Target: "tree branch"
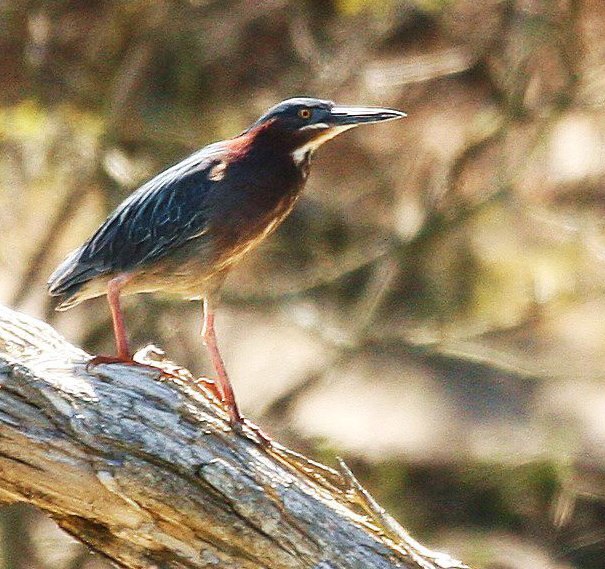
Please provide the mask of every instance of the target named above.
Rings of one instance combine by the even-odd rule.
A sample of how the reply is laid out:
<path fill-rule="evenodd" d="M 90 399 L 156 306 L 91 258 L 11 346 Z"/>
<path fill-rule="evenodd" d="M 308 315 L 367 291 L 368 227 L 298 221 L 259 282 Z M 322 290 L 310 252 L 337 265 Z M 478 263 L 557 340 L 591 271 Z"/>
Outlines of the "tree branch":
<path fill-rule="evenodd" d="M 253 427 L 237 434 L 228 427 L 225 414 L 210 394 L 185 371 L 163 380 L 157 371 L 143 367 L 108 365 L 85 369 L 89 355 L 70 344 L 43 322 L 0 307 L 0 501 L 32 503 L 48 513 L 70 534 L 124 567 L 224 568 L 405 569 L 459 568 L 465 566 L 444 554 L 435 554 L 416 543 L 366 492 L 345 465 L 340 473 L 318 464 L 273 442 L 269 448 L 261 445 Z"/>

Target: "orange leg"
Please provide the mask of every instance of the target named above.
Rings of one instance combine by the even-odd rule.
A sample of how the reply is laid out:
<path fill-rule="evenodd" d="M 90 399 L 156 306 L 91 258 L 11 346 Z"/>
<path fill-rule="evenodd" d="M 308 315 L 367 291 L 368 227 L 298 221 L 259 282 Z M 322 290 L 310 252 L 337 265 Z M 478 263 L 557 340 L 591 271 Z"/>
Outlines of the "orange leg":
<path fill-rule="evenodd" d="M 120 302 L 120 295 L 121 289 L 130 277 L 127 275 L 120 275 L 109 281 L 107 296 L 112 317 L 114 334 L 117 348 L 117 357 L 122 360 L 127 361 L 132 361 L 130 353 L 124 320 Z"/>
<path fill-rule="evenodd" d="M 214 327 L 214 313 L 207 299 L 204 299 L 204 320 L 202 333 L 203 341 L 209 352 L 214 367 L 218 377 L 218 381 L 216 385 L 218 391 L 221 399 L 229 415 L 232 427 L 243 424 L 243 419 L 239 411 L 231 384 L 218 348 Z"/>
<path fill-rule="evenodd" d="M 121 289 L 131 276 L 122 273 L 108 282 L 107 296 L 112 318 L 114 335 L 117 348 L 117 356 L 112 356 L 98 355 L 92 358 L 87 364 L 87 368 L 100 364 L 123 363 L 134 364 L 129 349 L 125 325 L 120 303 L 120 295 Z"/>

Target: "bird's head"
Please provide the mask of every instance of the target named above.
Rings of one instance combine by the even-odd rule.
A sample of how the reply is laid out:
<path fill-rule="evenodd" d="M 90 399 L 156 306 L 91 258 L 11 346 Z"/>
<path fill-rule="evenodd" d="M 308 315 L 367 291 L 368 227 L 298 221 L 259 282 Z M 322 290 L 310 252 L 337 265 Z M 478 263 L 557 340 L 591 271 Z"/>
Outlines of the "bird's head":
<path fill-rule="evenodd" d="M 276 133 L 283 142 L 287 142 L 288 149 L 297 163 L 307 160 L 311 153 L 326 141 L 347 130 L 363 124 L 397 119 L 405 117 L 405 113 L 387 108 L 339 106 L 330 101 L 304 97 L 299 97 L 283 101 L 271 108 L 256 121 L 246 132 L 251 133 L 257 132 Z"/>

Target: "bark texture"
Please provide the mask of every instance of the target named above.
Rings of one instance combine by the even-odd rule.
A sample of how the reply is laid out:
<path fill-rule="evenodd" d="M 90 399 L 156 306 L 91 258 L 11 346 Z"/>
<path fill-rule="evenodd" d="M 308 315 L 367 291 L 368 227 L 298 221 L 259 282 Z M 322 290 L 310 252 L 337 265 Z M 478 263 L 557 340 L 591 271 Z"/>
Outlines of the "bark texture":
<path fill-rule="evenodd" d="M 447 555 L 434 553 L 417 544 L 361 487 L 343 463 L 340 473 L 319 465 L 275 443 L 268 448 L 260 444 L 253 427 L 237 434 L 229 428 L 223 411 L 210 395 L 181 369 L 179 377 L 163 378 L 155 369 L 118 365 L 101 365 L 87 370 L 88 354 L 68 343 L 46 324 L 0 306 L 0 501 L 32 503 L 50 514 L 60 526 L 98 552 L 127 568 L 167 567 L 257 569 L 261 568 L 366 569 L 465 567 Z"/>

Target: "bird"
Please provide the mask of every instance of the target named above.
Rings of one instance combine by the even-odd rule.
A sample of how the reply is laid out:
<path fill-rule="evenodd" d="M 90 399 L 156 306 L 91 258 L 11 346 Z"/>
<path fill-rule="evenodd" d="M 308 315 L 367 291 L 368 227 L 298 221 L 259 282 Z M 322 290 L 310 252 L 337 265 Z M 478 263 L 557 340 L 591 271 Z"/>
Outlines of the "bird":
<path fill-rule="evenodd" d="M 216 391 L 233 427 L 241 426 L 243 420 L 218 345 L 215 330 L 215 313 L 222 285 L 229 271 L 253 248 L 275 231 L 293 208 L 309 175 L 311 156 L 322 144 L 345 131 L 357 126 L 403 118 L 405 113 L 389 108 L 337 105 L 331 101 L 308 97 L 295 97 L 283 101 L 268 110 L 250 126 L 233 138 L 209 144 L 157 175 L 127 197 L 107 218 L 86 242 L 70 253 L 48 279 L 48 294 L 61 298 L 56 310 L 66 310 L 88 299 L 107 295 L 118 356 L 95 356 L 93 363 L 124 363 L 137 365 L 131 354 L 121 304 L 121 296 L 142 293 L 162 293 L 183 298 L 203 300 L 202 340 L 207 349 L 217 376 Z"/>

